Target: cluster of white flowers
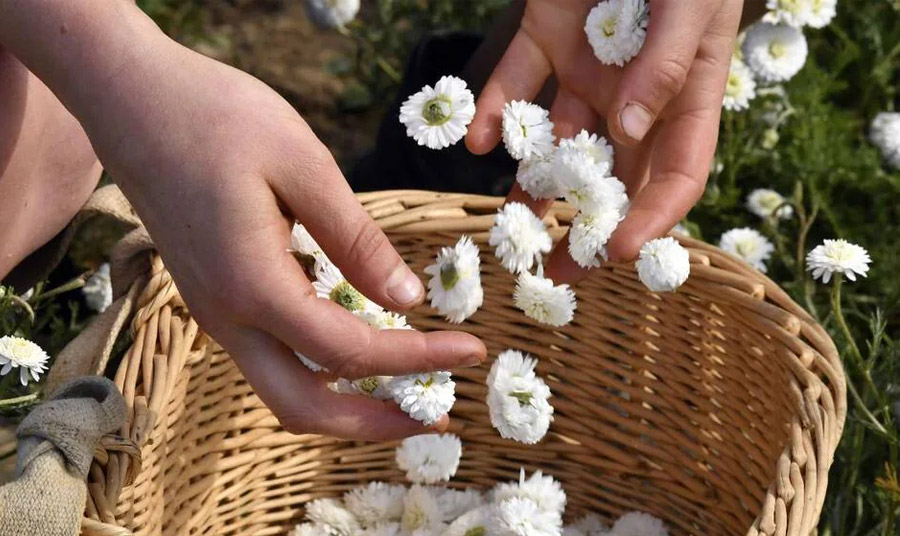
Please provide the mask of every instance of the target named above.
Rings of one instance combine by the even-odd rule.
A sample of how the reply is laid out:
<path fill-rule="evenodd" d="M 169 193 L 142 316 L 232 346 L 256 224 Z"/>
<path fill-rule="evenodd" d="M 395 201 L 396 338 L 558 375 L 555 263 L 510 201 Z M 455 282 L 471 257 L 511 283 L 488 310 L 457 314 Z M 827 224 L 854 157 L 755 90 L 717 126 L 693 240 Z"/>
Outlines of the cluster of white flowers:
<path fill-rule="evenodd" d="M 522 101 L 512 101 L 505 105 L 502 116 L 502 128 L 503 140 L 509 154 L 517 160 L 528 160 L 532 158 L 544 157 L 552 153 L 555 137 L 552 131 L 554 126 L 549 119 L 549 112 L 538 105 Z"/>
<path fill-rule="evenodd" d="M 110 267 L 109 263 L 103 263 L 87 280 L 82 288 L 82 292 L 89 308 L 99 313 L 103 313 L 112 303 L 113 299 L 113 293 L 110 275 Z"/>
<path fill-rule="evenodd" d="M 360 0 L 306 0 L 306 7 L 307 13 L 311 20 L 318 26 L 322 28 L 330 29 L 343 27 L 355 18 L 360 8 Z"/>
<path fill-rule="evenodd" d="M 508 203 L 498 210 L 494 223 L 489 233 L 489 245 L 495 248 L 495 254 L 505 269 L 513 273 L 520 273 L 530 270 L 536 263 L 540 265 L 543 255 L 549 253 L 552 247 L 552 240 L 543 223 L 525 204 L 516 202 Z"/>
<path fill-rule="evenodd" d="M 812 272 L 813 278 L 820 279 L 824 283 L 829 283 L 833 275 L 845 276 L 851 281 L 856 281 L 856 274 L 866 277 L 871 259 L 867 251 L 861 246 L 840 239 L 835 240 L 824 240 L 823 244 L 819 245 L 809 252 L 806 259 L 807 263 L 807 270 Z"/>
<path fill-rule="evenodd" d="M 492 426 L 505 438 L 528 444 L 537 443 L 545 436 L 553 419 L 553 408 L 548 401 L 551 395 L 550 389 L 542 379 L 535 374 L 536 359 L 513 350 L 507 350 L 499 355 L 493 364 L 487 379 L 488 392 L 487 401 Z"/>
<path fill-rule="evenodd" d="M 689 253 L 677 240 L 671 237 L 664 237 L 648 241 L 642 247 L 635 265 L 640 281 L 650 290 L 654 292 L 665 292 L 674 291 L 686 281 L 690 273 Z"/>
<path fill-rule="evenodd" d="M 415 483 L 432 484 L 442 481 L 448 481 L 457 471 L 462 453 L 462 445 L 458 436 L 451 434 L 435 435 L 428 434 L 411 437 L 403 440 L 396 450 L 396 461 L 400 469 L 406 472 L 406 476 L 408 480 Z"/>
<path fill-rule="evenodd" d="M 422 422 L 426 425 L 432 425 L 449 412 L 455 402 L 455 382 L 452 381 L 450 372 L 444 371 L 437 371 L 396 377 L 391 380 L 389 387 L 395 401 L 399 404 L 401 409 L 414 419 Z"/>
<path fill-rule="evenodd" d="M 431 277 L 428 282 L 428 297 L 431 301 L 431 305 L 447 317 L 447 320 L 453 323 L 460 323 L 473 314 L 483 303 L 483 292 L 480 276 L 480 264 L 479 249 L 468 236 L 463 235 L 454 247 L 444 247 L 437 256 L 435 264 L 430 265 L 423 270 Z"/>
<path fill-rule="evenodd" d="M 464 137 L 476 111 L 473 94 L 467 87 L 466 82 L 454 76 L 443 76 L 433 87 L 426 85 L 423 89 L 409 97 L 401 106 L 399 120 L 407 127 L 407 135 L 415 139 L 418 144 L 433 149 L 442 149 L 455 144 Z"/>
<path fill-rule="evenodd" d="M 584 29 L 596 57 L 604 64 L 622 66 L 638 54 L 644 43 L 649 17 L 649 8 L 646 0 L 603 0 L 591 10 L 587 17 Z"/>
<path fill-rule="evenodd" d="M 19 379 L 22 386 L 28 385 L 29 377 L 36 382 L 40 380 L 40 375 L 46 371 L 46 366 L 50 356 L 37 344 L 29 340 L 14 336 L 2 336 L 0 340 L 0 376 L 6 376 L 15 368 L 19 368 Z"/>
<path fill-rule="evenodd" d="M 556 327 L 565 325 L 572 321 L 576 307 L 576 298 L 574 292 L 567 284 L 555 285 L 552 280 L 544 277 L 542 267 L 539 267 L 537 276 L 526 271 L 519 274 L 516 287 L 513 295 L 515 306 L 523 311 L 525 315 L 541 323 Z"/>
<path fill-rule="evenodd" d="M 886 162 L 891 166 L 900 170 L 900 113 L 894 112 L 883 112 L 878 114 L 872 122 L 870 128 L 870 139 L 881 151 Z"/>
<path fill-rule="evenodd" d="M 763 273 L 767 272 L 766 262 L 770 257 L 775 248 L 768 239 L 755 229 L 745 227 L 732 229 L 724 233 L 720 238 L 719 247 L 723 250 L 743 260 Z"/>
<path fill-rule="evenodd" d="M 837 0 L 767 0 L 766 6 L 769 11 L 763 18 L 764 22 L 785 24 L 797 28 L 808 26 L 814 28 L 822 28 L 828 25 L 836 15 Z"/>

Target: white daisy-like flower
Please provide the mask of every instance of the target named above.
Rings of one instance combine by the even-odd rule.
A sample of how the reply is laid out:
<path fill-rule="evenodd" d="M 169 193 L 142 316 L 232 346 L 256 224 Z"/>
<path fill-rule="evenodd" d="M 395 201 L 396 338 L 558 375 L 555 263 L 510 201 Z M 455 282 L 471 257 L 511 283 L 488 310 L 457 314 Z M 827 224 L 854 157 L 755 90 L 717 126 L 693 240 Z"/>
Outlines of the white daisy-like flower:
<path fill-rule="evenodd" d="M 648 241 L 642 246 L 638 259 L 635 264 L 640 281 L 650 290 L 654 292 L 664 292 L 673 291 L 682 285 L 689 276 L 690 270 L 689 253 L 678 241 L 671 237 L 664 237 Z"/>
<path fill-rule="evenodd" d="M 450 372 L 442 371 L 394 377 L 389 385 L 394 399 L 407 414 L 412 418 L 423 422 L 426 426 L 434 423 L 449 412 L 455 402 L 455 384 L 452 380 Z"/>
<path fill-rule="evenodd" d="M 87 280 L 81 290 L 89 308 L 99 313 L 103 313 L 112 303 L 113 299 L 113 293 L 110 275 L 110 267 L 109 263 L 103 263 Z"/>
<path fill-rule="evenodd" d="M 444 527 L 441 517 L 440 507 L 436 496 L 430 488 L 414 485 L 408 491 L 404 499 L 404 511 L 402 516 L 401 525 L 405 533 L 425 536 L 436 533 Z"/>
<path fill-rule="evenodd" d="M 306 11 L 312 22 L 321 28 L 329 29 L 343 27 L 355 18 L 360 8 L 360 0 L 306 0 Z"/>
<path fill-rule="evenodd" d="M 806 21 L 806 25 L 815 28 L 823 28 L 832 22 L 836 14 L 837 4 L 837 0 L 808 0 L 811 5 Z"/>
<path fill-rule="evenodd" d="M 503 141 L 510 155 L 517 160 L 522 160 L 544 155 L 548 155 L 553 151 L 555 138 L 552 132 L 554 124 L 549 120 L 549 112 L 538 105 L 522 101 L 512 101 L 505 105 L 502 117 Z"/>
<path fill-rule="evenodd" d="M 559 151 L 553 163 L 553 174 L 559 185 L 566 200 L 580 211 L 593 213 L 617 210 L 623 212 L 627 210 L 628 200 L 624 184 L 615 177 L 608 176 L 606 166 L 596 164 L 594 160 L 584 153 L 571 151 L 567 152 Z"/>
<path fill-rule="evenodd" d="M 537 443 L 545 436 L 553 419 L 553 408 L 548 401 L 551 395 L 549 387 L 534 372 L 536 360 L 511 350 L 501 354 L 493 364 L 487 379 L 488 392 L 487 399 L 492 426 L 505 438 L 528 444 Z"/>
<path fill-rule="evenodd" d="M 289 535 L 292 536 L 332 536 L 332 533 L 325 527 L 321 525 L 313 523 L 305 523 L 296 525 Z"/>
<path fill-rule="evenodd" d="M 549 253 L 552 247 L 552 239 L 546 229 L 544 224 L 525 204 L 517 202 L 511 202 L 499 209 L 489 235 L 489 245 L 495 248 L 495 254 L 505 269 L 513 273 L 520 273 L 531 269 L 536 262 L 540 264 L 543 254 Z"/>
<path fill-rule="evenodd" d="M 476 489 L 470 488 L 463 490 L 448 488 L 444 488 L 437 491 L 438 501 L 441 509 L 442 519 L 447 522 L 455 520 L 466 513 L 483 506 L 485 500 L 483 494 Z"/>
<path fill-rule="evenodd" d="M 767 189 L 755 189 L 748 195 L 746 203 L 747 208 L 753 213 L 763 219 L 770 218 L 776 215 L 778 219 L 790 219 L 793 214 L 793 207 L 785 202 L 785 198 L 775 190 Z"/>
<path fill-rule="evenodd" d="M 345 506 L 358 520 L 362 525 L 368 527 L 382 523 L 394 521 L 399 521 L 403 513 L 406 490 L 403 486 L 393 485 L 375 481 L 353 489 L 344 494 L 343 499 Z"/>
<path fill-rule="evenodd" d="M 566 284 L 556 285 L 548 278 L 543 277 L 540 267 L 536 276 L 526 271 L 519 274 L 513 295 L 515 306 L 524 312 L 526 316 L 544 324 L 556 327 L 568 324 L 573 318 L 577 305 L 574 291 Z"/>
<path fill-rule="evenodd" d="M 402 527 L 399 522 L 389 522 L 387 523 L 380 523 L 366 528 L 359 533 L 358 536 L 402 536 L 403 532 Z"/>
<path fill-rule="evenodd" d="M 556 155 L 556 148 L 544 155 L 538 155 L 519 161 L 516 177 L 517 181 L 524 191 L 534 199 L 555 199 L 562 196 L 562 192 L 559 185 L 553 176 L 553 161 Z"/>
<path fill-rule="evenodd" d="M 756 84 L 751 71 L 744 62 L 734 57 L 731 62 L 724 95 L 723 106 L 726 110 L 739 111 L 748 109 L 750 105 L 750 101 L 756 97 Z"/>
<path fill-rule="evenodd" d="M 492 366 L 486 381 L 488 386 L 505 382 L 511 378 L 519 378 L 532 379 L 536 377 L 535 369 L 537 364 L 537 359 L 527 354 L 514 350 L 509 349 L 499 354 Z"/>
<path fill-rule="evenodd" d="M 400 107 L 400 122 L 406 126 L 408 136 L 414 138 L 418 144 L 434 149 L 442 149 L 455 144 L 464 137 L 476 111 L 473 94 L 467 87 L 466 82 L 454 76 L 443 76 L 433 87 L 427 85 L 406 100 Z"/>
<path fill-rule="evenodd" d="M 561 536 L 562 527 L 560 517 L 551 512 L 544 511 L 531 499 L 518 497 L 514 497 L 496 504 L 496 514 L 493 520 L 491 534 L 495 533 L 499 536 Z"/>
<path fill-rule="evenodd" d="M 599 515 L 592 513 L 588 513 L 577 521 L 573 526 L 577 530 L 584 536 L 606 536 L 610 534 L 610 528 L 605 525 L 602 519 Z"/>
<path fill-rule="evenodd" d="M 309 358 L 300 352 L 295 350 L 294 353 L 297 358 L 309 369 L 313 372 L 330 372 L 327 368 L 319 364 L 313 360 Z"/>
<path fill-rule="evenodd" d="M 668 536 L 668 530 L 661 520 L 649 514 L 641 512 L 629 512 L 619 518 L 612 527 L 611 533 L 616 536 Z"/>
<path fill-rule="evenodd" d="M 573 138 L 562 139 L 559 144 L 559 154 L 564 155 L 578 154 L 602 170 L 602 174 L 607 175 L 612 171 L 614 163 L 614 150 L 605 137 L 590 133 L 587 130 L 583 129 Z"/>
<path fill-rule="evenodd" d="M 524 468 L 520 468 L 520 481 L 500 484 L 494 488 L 493 497 L 495 502 L 501 502 L 515 497 L 531 499 L 542 511 L 554 514 L 561 519 L 565 509 L 567 498 L 562 486 L 551 475 L 544 475 L 542 471 L 537 471 L 530 477 L 526 479 Z"/>
<path fill-rule="evenodd" d="M 758 23 L 749 29 L 743 46 L 745 61 L 749 68 L 755 73 L 757 77 L 766 82 L 780 82 L 789 80 L 801 70 L 806 61 L 808 53 L 808 45 L 805 37 L 799 29 L 785 25 L 775 25 L 767 23 Z"/>
<path fill-rule="evenodd" d="M 348 380 L 340 377 L 336 382 L 329 384 L 329 388 L 333 391 L 340 394 L 346 394 L 365 395 L 380 400 L 390 400 L 394 398 L 390 387 L 393 377 L 387 376 L 373 376 L 352 380 Z"/>
<path fill-rule="evenodd" d="M 881 151 L 885 160 L 894 168 L 900 169 L 900 113 L 894 112 L 883 112 L 878 114 L 872 122 L 870 128 L 870 139 Z"/>
<path fill-rule="evenodd" d="M 604 64 L 622 66 L 637 55 L 644 43 L 648 21 L 648 7 L 645 0 L 607 0 L 601 2 L 590 11 L 584 27 L 587 37 L 596 57 Z"/>
<path fill-rule="evenodd" d="M 319 298 L 331 300 L 356 315 L 361 315 L 367 312 L 376 312 L 381 308 L 372 302 L 348 282 L 341 272 L 335 265 L 329 263 L 316 270 L 316 280 L 313 284 Z"/>
<path fill-rule="evenodd" d="M 29 381 L 29 377 L 36 382 L 40 380 L 40 375 L 45 372 L 49 356 L 40 346 L 29 340 L 14 336 L 2 336 L 0 340 L 0 376 L 5 376 L 11 372 L 13 368 L 19 368 L 19 380 L 22 386 L 26 386 Z"/>
<path fill-rule="evenodd" d="M 290 250 L 296 252 L 312 257 L 315 262 L 314 270 L 322 270 L 328 264 L 332 264 L 322 249 L 308 231 L 305 226 L 299 223 L 295 223 L 292 229 L 291 236 L 291 246 Z"/>
<path fill-rule="evenodd" d="M 856 274 L 866 277 L 871 259 L 867 251 L 862 247 L 842 239 L 832 240 L 826 239 L 823 243 L 809 252 L 806 259 L 807 263 L 807 270 L 812 272 L 812 276 L 816 279 L 820 279 L 824 283 L 829 283 L 833 274 L 844 275 L 851 281 L 856 281 Z"/>
<path fill-rule="evenodd" d="M 764 236 L 754 229 L 744 227 L 732 229 L 724 233 L 720 239 L 719 248 L 740 258 L 763 273 L 767 270 L 765 262 L 769 259 L 775 248 L 773 244 Z"/>
<path fill-rule="evenodd" d="M 483 304 L 483 289 L 481 284 L 479 248 L 475 245 L 470 237 L 463 235 L 454 247 L 443 247 L 437 256 L 435 264 L 430 265 L 423 270 L 429 276 L 427 297 L 431 300 L 431 305 L 453 323 L 460 323 L 473 314 Z"/>
<path fill-rule="evenodd" d="M 343 507 L 340 501 L 330 498 L 323 498 L 309 502 L 305 505 L 306 511 L 306 519 L 325 528 L 331 536 L 354 536 L 360 529 L 359 523 L 353 513 Z"/>
<path fill-rule="evenodd" d="M 570 228 L 568 250 L 572 258 L 582 267 L 591 268 L 600 266 L 599 256 L 606 260 L 607 256 L 605 246 L 614 231 L 625 216 L 625 210 L 615 210 L 592 213 L 579 212 L 572 221 Z"/>
<path fill-rule="evenodd" d="M 403 315 L 394 312 L 372 308 L 374 309 L 365 311 L 360 315 L 363 320 L 372 327 L 378 330 L 397 329 L 409 330 L 413 329 L 407 322 L 407 318 Z"/>
<path fill-rule="evenodd" d="M 439 435 L 426 434 L 407 438 L 403 440 L 396 450 L 396 461 L 399 468 L 404 471 L 408 480 L 415 483 L 433 484 L 442 481 L 448 481 L 457 471 L 462 453 L 462 447 L 460 439 L 455 434 L 445 434 Z"/>
<path fill-rule="evenodd" d="M 454 520 L 447 528 L 441 536 L 487 536 L 492 534 L 489 530 L 491 526 L 491 522 L 495 515 L 493 506 L 481 506 L 465 513 Z"/>
<path fill-rule="evenodd" d="M 778 24 L 782 23 L 796 28 L 800 28 L 806 25 L 811 15 L 812 9 L 812 0 L 767 0 L 766 5 L 768 11 L 762 20 L 769 23 Z"/>

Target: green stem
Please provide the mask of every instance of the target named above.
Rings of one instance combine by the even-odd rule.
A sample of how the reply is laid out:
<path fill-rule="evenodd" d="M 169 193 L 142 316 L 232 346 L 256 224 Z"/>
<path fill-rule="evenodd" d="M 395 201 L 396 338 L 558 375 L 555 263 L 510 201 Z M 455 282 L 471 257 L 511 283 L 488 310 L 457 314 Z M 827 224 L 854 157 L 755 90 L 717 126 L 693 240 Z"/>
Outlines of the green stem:
<path fill-rule="evenodd" d="M 28 302 L 17 295 L 11 295 L 10 297 L 11 301 L 15 303 L 19 307 L 24 310 L 29 318 L 30 323 L 34 324 L 35 318 L 35 314 L 33 309 Z"/>
<path fill-rule="evenodd" d="M 87 278 L 87 274 L 82 275 L 77 277 L 60 286 L 39 295 L 39 299 L 43 300 L 74 290 L 82 288 L 85 284 Z"/>
<path fill-rule="evenodd" d="M 34 392 L 29 394 L 13 398 L 0 400 L 0 408 L 15 407 L 36 400 L 39 396 L 39 392 Z"/>

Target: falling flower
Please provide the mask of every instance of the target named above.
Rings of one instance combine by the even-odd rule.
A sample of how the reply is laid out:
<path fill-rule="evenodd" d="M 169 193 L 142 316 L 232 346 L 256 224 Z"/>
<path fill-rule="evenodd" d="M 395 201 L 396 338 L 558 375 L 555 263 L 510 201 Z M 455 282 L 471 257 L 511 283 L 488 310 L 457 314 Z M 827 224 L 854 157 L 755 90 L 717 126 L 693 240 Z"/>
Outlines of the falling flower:
<path fill-rule="evenodd" d="M 598 168 L 600 174 L 607 175 L 612 171 L 614 163 L 614 149 L 603 136 L 598 136 L 583 129 L 573 138 L 568 138 L 560 141 L 558 150 L 559 154 L 563 156 L 575 154 L 584 159 Z"/>
<path fill-rule="evenodd" d="M 520 273 L 529 270 L 534 266 L 535 262 L 540 263 L 543 254 L 549 253 L 552 247 L 552 240 L 543 223 L 525 204 L 517 202 L 508 203 L 498 210 L 494 224 L 489 233 L 489 245 L 496 248 L 494 253 L 506 270 L 515 273 Z"/>
<path fill-rule="evenodd" d="M 476 489 L 472 488 L 461 490 L 447 488 L 437 491 L 438 500 L 441 510 L 442 519 L 447 522 L 455 520 L 466 513 L 476 509 L 481 508 L 484 501 L 484 497 L 482 493 Z"/>
<path fill-rule="evenodd" d="M 575 294 L 567 284 L 556 285 L 548 278 L 543 277 L 542 269 L 539 268 L 537 276 L 526 271 L 519 274 L 513 296 L 516 307 L 524 312 L 526 316 L 544 324 L 557 327 L 568 324 L 573 319 L 576 306 Z"/>
<path fill-rule="evenodd" d="M 0 340 L 0 365 L 2 365 L 0 376 L 7 376 L 13 368 L 19 368 L 19 379 L 22 386 L 27 386 L 30 377 L 36 382 L 40 380 L 40 375 L 46 371 L 46 367 L 49 357 L 41 347 L 27 339 L 14 336 L 2 336 Z"/>
<path fill-rule="evenodd" d="M 360 529 L 359 524 L 355 516 L 349 511 L 342 506 L 340 501 L 330 498 L 323 498 L 306 503 L 306 519 L 325 528 L 330 534 L 342 536 L 352 536 Z"/>
<path fill-rule="evenodd" d="M 649 514 L 641 512 L 629 512 L 619 518 L 612 527 L 611 534 L 618 536 L 668 536 L 669 532 L 661 520 Z"/>
<path fill-rule="evenodd" d="M 551 393 L 544 381 L 536 376 L 533 369 L 536 361 L 515 351 L 508 351 L 501 354 L 493 364 L 487 380 L 488 391 L 487 400 L 492 426 L 505 438 L 528 444 L 534 444 L 541 440 L 548 430 L 553 417 L 553 408 L 548 401 Z"/>
<path fill-rule="evenodd" d="M 406 472 L 406 477 L 410 482 L 432 484 L 441 481 L 447 481 L 455 474 L 459 464 L 462 452 L 462 446 L 458 436 L 451 434 L 434 435 L 428 434 L 406 438 L 396 449 L 396 461 L 400 469 Z"/>
<path fill-rule="evenodd" d="M 723 250 L 740 258 L 763 273 L 767 270 L 765 263 L 770 257 L 774 249 L 773 244 L 760 233 L 754 229 L 748 228 L 737 228 L 728 231 L 721 236 L 719 246 Z"/>
<path fill-rule="evenodd" d="M 413 138 L 420 146 L 424 145 L 432 149 L 442 149 L 455 144 L 464 137 L 476 111 L 473 94 L 467 87 L 466 82 L 454 76 L 443 76 L 433 87 L 427 85 L 406 100 L 400 108 L 400 122 L 407 127 L 407 135 Z"/>
<path fill-rule="evenodd" d="M 758 23 L 749 30 L 743 46 L 745 61 L 751 70 L 762 80 L 766 82 L 779 82 L 789 80 L 800 71 L 806 61 L 808 50 L 807 42 L 802 32 L 795 28 L 785 25 L 775 25 L 767 23 Z"/>
<path fill-rule="evenodd" d="M 650 290 L 654 292 L 664 292 L 673 291 L 682 285 L 689 276 L 690 270 L 689 253 L 678 241 L 671 237 L 664 237 L 648 241 L 642 247 L 635 265 L 641 282 Z"/>
<path fill-rule="evenodd" d="M 789 219 L 793 214 L 793 208 L 790 204 L 785 202 L 785 198 L 776 191 L 769 189 L 756 189 L 749 194 L 746 204 L 747 208 L 753 213 L 761 218 L 770 218 L 777 214 L 777 219 Z"/>
<path fill-rule="evenodd" d="M 878 114 L 872 122 L 870 128 L 870 139 L 881 151 L 885 160 L 894 168 L 900 169 L 900 113 L 894 112 L 883 112 Z"/>
<path fill-rule="evenodd" d="M 844 275 L 851 281 L 856 281 L 856 274 L 866 277 L 871 259 L 867 251 L 862 247 L 842 239 L 832 240 L 826 239 L 823 243 L 809 252 L 806 259 L 807 263 L 807 270 L 812 272 L 813 278 L 820 279 L 824 283 L 828 283 L 834 274 Z"/>
<path fill-rule="evenodd" d="M 441 536 L 472 536 L 479 535 L 483 536 L 491 534 L 489 531 L 491 521 L 495 515 L 495 510 L 493 506 L 482 506 L 469 511 L 455 519 Z"/>
<path fill-rule="evenodd" d="M 103 313 L 112 303 L 113 293 L 110 276 L 110 267 L 109 263 L 103 263 L 87 280 L 81 290 L 89 308 L 99 313 Z"/>
<path fill-rule="evenodd" d="M 493 497 L 496 502 L 501 502 L 515 497 L 531 499 L 541 511 L 547 512 L 556 515 L 561 521 L 567 500 L 566 495 L 559 482 L 549 475 L 544 475 L 542 471 L 537 471 L 526 480 L 524 468 L 521 468 L 519 482 L 504 483 L 497 485 L 494 490 Z"/>
<path fill-rule="evenodd" d="M 393 485 L 375 481 L 353 489 L 345 493 L 343 497 L 345 506 L 358 520 L 362 525 L 367 527 L 381 523 L 399 521 L 403 513 L 404 507 L 403 501 L 406 491 L 404 487 L 399 485 Z"/>
<path fill-rule="evenodd" d="M 548 155 L 552 152 L 555 138 L 552 132 L 554 124 L 549 120 L 549 112 L 538 105 L 522 101 L 512 101 L 505 105 L 502 118 L 503 140 L 509 154 L 518 161 L 544 155 Z"/>
<path fill-rule="evenodd" d="M 421 421 L 427 426 L 433 424 L 449 411 L 455 402 L 455 384 L 452 380 L 450 372 L 442 371 L 437 371 L 393 378 L 390 387 L 394 399 L 411 418 Z"/>
<path fill-rule="evenodd" d="M 555 149 L 544 155 L 538 155 L 519 161 L 516 178 L 522 189 L 534 199 L 555 199 L 562 196 L 562 192 L 552 173 L 553 163 L 556 153 Z"/>
<path fill-rule="evenodd" d="M 568 250 L 572 258 L 583 268 L 591 268 L 599 266 L 598 255 L 605 260 L 607 256 L 605 246 L 614 231 L 625 216 L 625 206 L 621 208 L 594 213 L 579 212 L 573 220 L 570 228 Z"/>
<path fill-rule="evenodd" d="M 441 520 L 440 507 L 434 493 L 428 488 L 416 485 L 409 489 L 404 499 L 404 510 L 401 523 L 403 530 L 408 534 L 419 534 L 424 536 L 431 533 L 436 533 L 444 527 Z"/>
<path fill-rule="evenodd" d="M 541 510 L 534 501 L 526 498 L 514 497 L 497 504 L 495 517 L 492 524 L 490 534 L 496 533 L 500 536 L 561 536 L 561 519 L 552 513 Z"/>
<path fill-rule="evenodd" d="M 724 95 L 723 106 L 726 110 L 739 111 L 748 109 L 750 105 L 750 101 L 756 97 L 756 84 L 751 71 L 744 62 L 734 57 L 731 62 Z"/>
<path fill-rule="evenodd" d="M 604 64 L 622 66 L 638 54 L 644 43 L 648 21 L 648 7 L 645 0 L 607 0 L 601 2 L 589 12 L 584 29 L 596 57 Z"/>
<path fill-rule="evenodd" d="M 593 213 L 617 210 L 624 213 L 627 209 L 628 200 L 624 184 L 616 178 L 606 175 L 606 166 L 598 165 L 587 155 L 579 152 L 564 152 L 560 151 L 553 163 L 553 174 L 559 185 L 566 200 L 580 211 Z"/>
<path fill-rule="evenodd" d="M 428 297 L 431 301 L 431 305 L 453 323 L 460 323 L 473 314 L 483 304 L 483 291 L 481 283 L 479 249 L 468 236 L 463 235 L 454 247 L 443 247 L 437 256 L 435 263 L 425 268 L 424 272 L 432 277 L 428 281 Z"/>
<path fill-rule="evenodd" d="M 360 8 L 360 0 L 306 0 L 306 10 L 309 17 L 315 24 L 321 28 L 330 29 L 342 27 L 353 20 L 356 16 Z"/>

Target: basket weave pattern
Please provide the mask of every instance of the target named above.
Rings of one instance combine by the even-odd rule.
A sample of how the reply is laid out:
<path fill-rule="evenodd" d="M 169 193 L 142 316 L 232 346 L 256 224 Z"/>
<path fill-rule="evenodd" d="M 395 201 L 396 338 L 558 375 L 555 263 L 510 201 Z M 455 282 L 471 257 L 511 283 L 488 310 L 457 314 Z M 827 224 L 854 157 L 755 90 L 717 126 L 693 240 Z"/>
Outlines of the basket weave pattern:
<path fill-rule="evenodd" d="M 417 274 L 432 261 L 439 247 L 454 244 L 461 233 L 469 233 L 482 250 L 483 308 L 458 328 L 484 339 L 491 357 L 510 347 L 539 357 L 538 371 L 552 389 L 555 420 L 546 439 L 535 447 L 504 440 L 490 426 L 485 400 L 488 365 L 453 372 L 458 389 L 451 430 L 463 439 L 463 460 L 451 485 L 487 487 L 517 477 L 519 468 L 544 470 L 561 481 L 568 495 L 567 517 L 593 511 L 610 518 L 636 508 L 664 518 L 674 535 L 808 535 L 817 523 L 826 490 L 828 471 L 845 419 L 845 379 L 835 347 L 822 328 L 771 281 L 739 261 L 702 242 L 678 237 L 691 253 L 691 277 L 676 293 L 652 294 L 641 285 L 631 264 L 606 264 L 577 286 L 578 310 L 572 324 L 555 330 L 534 323 L 512 307 L 513 277 L 500 266 L 487 245 L 487 232 L 502 198 L 398 190 L 358 196 Z M 302 517 L 304 501 L 333 495 L 370 480 L 404 481 L 394 462 L 394 443 L 358 443 L 317 436 L 287 434 L 254 394 L 225 353 L 199 331 L 158 257 L 138 302 L 132 325 L 134 343 L 114 375 L 131 409 L 121 445 L 108 441 L 93 463 L 83 533 L 96 535 L 283 534 Z M 575 211 L 559 202 L 544 219 L 555 239 L 561 238 Z M 425 305 L 408 316 L 411 324 L 422 330 L 447 329 L 447 324 Z"/>

